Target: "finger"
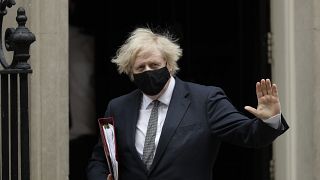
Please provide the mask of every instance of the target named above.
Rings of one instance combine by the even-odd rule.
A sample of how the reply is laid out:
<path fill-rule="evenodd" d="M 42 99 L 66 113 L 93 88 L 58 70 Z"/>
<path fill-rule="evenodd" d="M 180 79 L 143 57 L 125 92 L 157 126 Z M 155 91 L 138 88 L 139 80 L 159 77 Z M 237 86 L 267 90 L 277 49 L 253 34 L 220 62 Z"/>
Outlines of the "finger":
<path fill-rule="evenodd" d="M 276 97 L 278 97 L 278 93 L 277 86 L 278 85 L 274 84 L 272 86 L 272 95 Z"/>
<path fill-rule="evenodd" d="M 113 180 L 112 176 L 111 175 L 110 173 L 107 178 L 107 180 Z"/>
<path fill-rule="evenodd" d="M 252 114 L 257 117 L 258 113 L 257 115 L 257 110 L 254 108 L 250 106 L 246 106 L 243 108 Z"/>
<path fill-rule="evenodd" d="M 267 95 L 266 81 L 263 79 L 261 81 L 261 87 L 263 97 L 265 95 Z"/>
<path fill-rule="evenodd" d="M 258 100 L 261 96 L 262 97 L 261 83 L 259 82 L 257 82 L 256 85 L 256 93 Z"/>
<path fill-rule="evenodd" d="M 270 79 L 267 79 L 266 82 L 266 86 L 268 95 L 271 95 L 272 93 L 272 88 Z"/>

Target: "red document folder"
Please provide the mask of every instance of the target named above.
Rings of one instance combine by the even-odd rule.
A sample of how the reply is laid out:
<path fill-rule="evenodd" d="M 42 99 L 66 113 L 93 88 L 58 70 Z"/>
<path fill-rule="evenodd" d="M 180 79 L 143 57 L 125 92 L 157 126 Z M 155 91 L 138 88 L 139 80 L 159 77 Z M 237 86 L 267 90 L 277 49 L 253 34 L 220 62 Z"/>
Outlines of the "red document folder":
<path fill-rule="evenodd" d="M 101 137 L 102 142 L 109 170 L 113 178 L 113 180 L 118 180 L 118 166 L 116 140 L 115 134 L 114 121 L 113 117 L 109 117 L 105 118 L 99 118 L 98 120 Z"/>

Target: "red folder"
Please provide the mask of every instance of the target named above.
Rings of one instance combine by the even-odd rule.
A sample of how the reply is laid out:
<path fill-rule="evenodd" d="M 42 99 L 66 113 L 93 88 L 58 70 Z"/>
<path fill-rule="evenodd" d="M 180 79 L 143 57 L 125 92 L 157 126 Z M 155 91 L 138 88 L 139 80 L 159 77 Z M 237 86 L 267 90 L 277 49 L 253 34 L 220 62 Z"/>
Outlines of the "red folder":
<path fill-rule="evenodd" d="M 107 117 L 105 118 L 99 118 L 98 120 L 101 137 L 102 142 L 104 150 L 105 155 L 107 162 L 110 174 L 112 175 L 113 180 L 117 180 L 118 178 L 118 160 L 117 153 L 116 138 L 115 134 L 114 121 L 113 117 Z M 107 132 L 112 132 L 111 134 L 107 134 L 105 130 L 107 130 L 105 129 L 111 130 Z M 110 135 L 109 136 L 109 137 L 106 136 Z M 110 143 L 112 143 L 114 144 L 110 144 Z"/>

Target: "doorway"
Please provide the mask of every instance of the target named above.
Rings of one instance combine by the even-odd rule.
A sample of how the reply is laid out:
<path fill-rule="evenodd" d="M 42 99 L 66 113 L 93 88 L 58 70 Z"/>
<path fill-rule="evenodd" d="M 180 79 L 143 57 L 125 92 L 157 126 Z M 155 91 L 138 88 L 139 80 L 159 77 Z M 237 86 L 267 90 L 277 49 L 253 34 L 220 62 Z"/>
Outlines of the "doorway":
<path fill-rule="evenodd" d="M 127 37 L 128 33 L 138 26 L 146 26 L 164 28 L 168 29 L 178 38 L 184 54 L 178 62 L 181 70 L 176 75 L 183 80 L 190 81 L 201 84 L 218 86 L 222 88 L 235 106 L 245 114 L 252 117 L 242 108 L 246 105 L 256 106 L 255 83 L 262 78 L 271 78 L 270 66 L 268 62 L 267 51 L 267 34 L 270 29 L 270 5 L 268 0 L 254 1 L 217 1 L 212 4 L 208 2 L 174 0 L 176 1 L 163 0 L 149 1 L 145 0 L 135 1 L 120 1 L 112 0 L 110 1 L 97 2 L 89 8 L 87 3 L 83 2 L 82 15 L 76 17 L 87 33 L 92 34 L 95 40 L 95 71 L 96 117 L 103 116 L 108 103 L 111 99 L 129 92 L 135 88 L 134 84 L 124 75 L 118 75 L 116 66 L 110 62 L 117 49 Z M 270 180 L 269 168 L 272 157 L 272 146 L 258 149 L 248 149 L 224 143 L 221 147 L 213 172 L 214 179 L 230 180 L 235 178 L 239 180 Z"/>

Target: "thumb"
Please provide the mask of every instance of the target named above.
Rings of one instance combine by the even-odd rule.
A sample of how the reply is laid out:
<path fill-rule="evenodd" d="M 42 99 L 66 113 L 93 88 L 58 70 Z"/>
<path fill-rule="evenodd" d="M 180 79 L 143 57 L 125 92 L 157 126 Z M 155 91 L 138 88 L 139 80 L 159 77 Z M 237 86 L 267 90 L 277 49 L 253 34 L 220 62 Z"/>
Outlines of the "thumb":
<path fill-rule="evenodd" d="M 257 115 L 257 110 L 254 108 L 250 106 L 246 106 L 243 108 L 252 114 L 257 117 L 258 113 Z"/>

